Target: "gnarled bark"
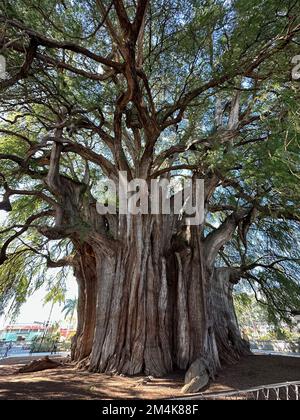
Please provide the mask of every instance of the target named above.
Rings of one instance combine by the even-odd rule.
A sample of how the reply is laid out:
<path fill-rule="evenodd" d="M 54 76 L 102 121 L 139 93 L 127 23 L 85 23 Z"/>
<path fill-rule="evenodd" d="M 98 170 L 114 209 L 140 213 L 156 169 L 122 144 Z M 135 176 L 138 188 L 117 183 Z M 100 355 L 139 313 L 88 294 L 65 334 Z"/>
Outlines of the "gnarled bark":
<path fill-rule="evenodd" d="M 215 270 L 207 266 L 200 227 L 187 227 L 181 231 L 181 235 L 174 235 L 175 223 L 171 216 L 133 216 L 122 218 L 122 237 L 119 245 L 113 254 L 108 255 L 103 252 L 99 243 L 91 238 L 88 248 L 82 247 L 83 255 L 75 271 L 79 284 L 79 316 L 78 331 L 73 344 L 73 359 L 79 361 L 87 357 L 89 369 L 94 372 L 116 372 L 132 375 L 142 373 L 160 376 L 177 368 L 186 370 L 198 357 L 204 357 L 212 377 L 222 362 L 231 362 L 249 351 L 240 338 L 233 307 L 230 270 Z"/>
<path fill-rule="evenodd" d="M 238 269 L 230 268 L 217 268 L 214 272 L 212 287 L 212 293 L 214 310 L 213 313 L 214 332 L 220 360 L 221 363 L 231 363 L 237 360 L 242 356 L 251 354 L 249 343 L 242 339 L 234 307 L 233 298 L 233 290 L 234 286 L 240 278 L 240 273 Z"/>
<path fill-rule="evenodd" d="M 76 335 L 74 337 L 72 343 L 72 359 L 74 360 L 81 361 L 90 355 L 93 346 L 96 317 L 96 282 L 95 259 L 92 250 L 89 246 L 85 245 L 80 248 L 81 253 L 76 256 L 76 260 L 74 268 L 74 273 L 78 283 L 78 322 Z"/>

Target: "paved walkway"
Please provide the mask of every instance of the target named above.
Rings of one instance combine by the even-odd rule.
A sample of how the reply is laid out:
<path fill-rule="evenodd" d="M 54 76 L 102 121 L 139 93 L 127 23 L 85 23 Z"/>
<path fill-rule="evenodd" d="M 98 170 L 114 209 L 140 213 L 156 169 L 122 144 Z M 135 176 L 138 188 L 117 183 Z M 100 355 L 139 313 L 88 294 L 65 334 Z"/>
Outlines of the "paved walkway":
<path fill-rule="evenodd" d="M 0 400 L 16 400 L 29 399 L 33 400 L 58 399 L 74 400 L 83 399 L 115 399 L 142 398 L 152 399 L 182 397 L 181 388 L 184 381 L 184 374 L 180 372 L 163 378 L 155 378 L 145 381 L 145 377 L 137 377 L 111 376 L 100 374 L 93 374 L 89 372 L 76 370 L 73 365 L 66 365 L 60 368 L 47 371 L 21 374 L 15 374 L 20 367 L 20 359 L 12 358 L 10 366 L 5 359 L 6 365 L 0 366 Z M 269 356 L 249 356 L 230 366 L 225 366 L 216 379 L 216 382 L 212 383 L 206 392 L 211 393 L 225 392 L 237 390 L 246 390 L 272 384 L 287 382 L 299 381 L 300 367 L 300 358 Z"/>
<path fill-rule="evenodd" d="M 278 352 L 266 350 L 262 350 L 252 349 L 253 354 L 260 355 L 265 355 L 280 356 L 298 358 L 300 358 L 300 354 L 298 353 L 292 353 Z"/>
<path fill-rule="evenodd" d="M 41 358 L 42 358 L 46 356 L 66 357 L 70 353 L 66 352 L 58 352 L 55 354 L 51 354 L 50 352 L 38 353 L 31 353 L 27 351 L 17 353 L 17 352 L 11 354 L 10 351 L 7 357 L 1 357 L 1 354 L 0 357 L 0 365 L 7 361 L 9 361 L 15 359 L 21 359 L 22 361 L 23 362 L 28 363 L 26 362 L 34 359 Z"/>

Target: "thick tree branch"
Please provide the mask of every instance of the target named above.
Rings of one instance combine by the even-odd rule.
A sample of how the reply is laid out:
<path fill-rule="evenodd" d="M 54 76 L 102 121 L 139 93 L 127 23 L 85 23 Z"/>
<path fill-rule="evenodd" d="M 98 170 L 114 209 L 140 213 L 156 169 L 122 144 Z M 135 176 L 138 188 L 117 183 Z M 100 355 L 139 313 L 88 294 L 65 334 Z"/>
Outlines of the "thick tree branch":
<path fill-rule="evenodd" d="M 7 19 L 3 14 L 0 18 L 0 22 L 4 23 L 7 25 L 23 31 L 32 39 L 33 39 L 36 45 L 40 45 L 46 47 L 56 49 L 68 50 L 82 55 L 107 66 L 115 69 L 118 71 L 122 71 L 123 65 L 94 53 L 91 51 L 75 43 L 66 41 L 58 41 L 54 39 L 46 37 L 42 34 L 27 27 L 22 23 L 15 20 Z"/>
<path fill-rule="evenodd" d="M 7 134 L 7 135 L 16 137 L 24 141 L 31 147 L 35 144 L 31 141 L 25 136 L 19 133 L 13 132 L 13 131 L 2 128 L 0 128 L 0 133 Z"/>
<path fill-rule="evenodd" d="M 30 216 L 26 221 L 23 227 L 17 232 L 4 242 L 4 243 L 1 248 L 0 253 L 0 266 L 8 259 L 7 254 L 7 252 L 8 248 L 13 241 L 19 237 L 29 229 L 33 222 L 39 219 L 46 217 L 53 216 L 53 213 L 54 214 L 52 210 L 47 210 L 35 215 Z"/>
<path fill-rule="evenodd" d="M 124 4 L 122 0 L 114 0 L 114 5 L 120 24 L 121 28 L 122 28 L 124 36 L 125 39 L 132 34 L 132 24 L 131 24 L 126 10 Z"/>
<path fill-rule="evenodd" d="M 218 229 L 216 229 L 209 234 L 207 236 L 204 241 L 204 246 L 207 264 L 211 266 L 215 260 L 216 257 L 221 248 L 230 240 L 240 221 L 248 214 L 248 210 L 241 210 L 230 215 L 221 225 Z"/>
<path fill-rule="evenodd" d="M 145 17 L 149 2 L 149 0 L 138 0 L 137 6 L 136 9 L 136 14 L 135 19 L 133 23 L 132 28 L 134 36 L 134 40 L 137 41 L 138 38 L 141 30 L 143 30 L 143 26 L 145 22 Z"/>
<path fill-rule="evenodd" d="M 74 257 L 72 254 L 71 256 L 67 256 L 59 260 L 55 261 L 52 260 L 50 256 L 47 256 L 47 267 L 50 268 L 60 268 L 74 265 Z"/>
<path fill-rule="evenodd" d="M 27 77 L 31 68 L 33 62 L 36 54 L 38 44 L 37 43 L 35 39 L 31 39 L 28 48 L 26 48 L 26 55 L 25 60 L 20 69 L 12 78 L 6 80 L 0 81 L 0 89 L 3 90 L 13 85 L 18 82 L 18 81 Z"/>
<path fill-rule="evenodd" d="M 258 53 L 254 59 L 250 57 L 244 60 L 234 69 L 229 73 L 223 75 L 218 78 L 213 79 L 205 83 L 197 88 L 192 90 L 180 98 L 175 104 L 171 106 L 165 111 L 161 110 L 158 114 L 163 127 L 165 122 L 177 111 L 179 111 L 179 120 L 181 120 L 184 111 L 192 101 L 203 93 L 208 90 L 222 85 L 226 82 L 233 79 L 238 76 L 251 76 L 254 70 L 260 66 L 265 61 L 286 47 L 292 40 L 295 35 L 300 32 L 300 25 L 298 25 L 294 28 L 289 30 L 287 34 L 283 36 L 279 36 L 274 39 L 269 41 L 263 49 Z"/>

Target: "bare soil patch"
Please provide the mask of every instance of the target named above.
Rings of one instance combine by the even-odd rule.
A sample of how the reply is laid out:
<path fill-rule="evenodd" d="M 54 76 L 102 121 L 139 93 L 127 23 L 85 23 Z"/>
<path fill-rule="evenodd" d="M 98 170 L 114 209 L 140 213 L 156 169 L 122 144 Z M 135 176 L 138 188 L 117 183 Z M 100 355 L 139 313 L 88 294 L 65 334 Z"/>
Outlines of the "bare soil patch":
<path fill-rule="evenodd" d="M 29 359 L 9 359 L 0 361 L 0 400 L 36 400 L 59 399 L 86 400 L 113 399 L 155 399 L 180 397 L 184 378 L 184 374 L 179 372 L 160 379 L 155 378 L 147 382 L 143 376 L 135 377 L 111 376 L 100 374 L 93 374 L 76 370 L 70 365 L 47 371 L 21 374 L 16 373 Z M 258 386 L 300 380 L 300 358 L 273 356 L 251 356 L 240 360 L 237 364 L 224 367 L 216 379 L 205 392 L 211 393 L 246 389 Z"/>

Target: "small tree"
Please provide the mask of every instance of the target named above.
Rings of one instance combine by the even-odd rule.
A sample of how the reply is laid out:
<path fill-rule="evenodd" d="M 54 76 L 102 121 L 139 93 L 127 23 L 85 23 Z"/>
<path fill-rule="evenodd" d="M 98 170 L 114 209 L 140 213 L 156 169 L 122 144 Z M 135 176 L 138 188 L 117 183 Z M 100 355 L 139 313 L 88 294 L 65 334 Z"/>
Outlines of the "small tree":
<path fill-rule="evenodd" d="M 72 298 L 74 299 L 67 299 L 64 306 L 62 311 L 65 315 L 65 319 L 69 319 L 71 323 L 74 321 L 76 314 L 78 303 L 78 299 L 76 298 Z"/>
<path fill-rule="evenodd" d="M 41 336 L 35 336 L 31 343 L 30 348 L 30 352 L 34 353 L 37 352 L 52 352 L 54 348 L 55 345 L 59 342 L 60 338 L 60 332 L 58 331 L 48 331 L 45 335 Z"/>

